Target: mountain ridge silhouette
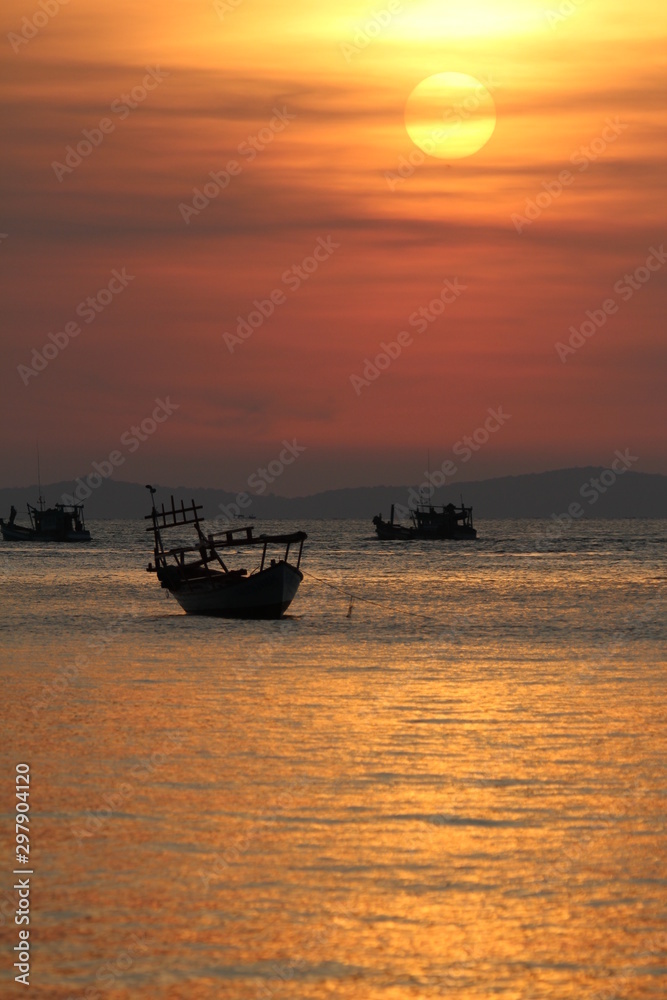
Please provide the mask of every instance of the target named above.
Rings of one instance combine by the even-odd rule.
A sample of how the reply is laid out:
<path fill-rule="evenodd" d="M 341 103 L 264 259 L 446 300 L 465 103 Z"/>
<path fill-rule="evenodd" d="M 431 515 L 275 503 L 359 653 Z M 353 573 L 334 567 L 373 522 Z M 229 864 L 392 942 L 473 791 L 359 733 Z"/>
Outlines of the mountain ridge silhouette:
<path fill-rule="evenodd" d="M 600 466 L 587 466 L 453 483 L 435 491 L 430 503 L 459 503 L 462 495 L 465 504 L 473 506 L 475 519 L 494 518 L 541 518 L 564 514 L 572 504 L 579 504 L 583 510 L 579 517 L 629 518 L 667 518 L 667 475 L 627 471 L 610 484 L 611 472 Z M 343 487 L 295 497 L 285 497 L 278 494 L 249 495 L 250 503 L 239 510 L 244 514 L 264 518 L 372 518 L 378 512 L 388 516 L 391 503 L 406 507 L 417 498 L 417 487 L 379 485 L 371 487 Z M 142 518 L 150 509 L 148 494 L 143 484 L 108 478 L 86 496 L 80 491 L 87 519 Z M 237 493 L 208 487 L 169 487 L 153 483 L 157 488 L 156 501 L 166 504 L 173 493 L 178 503 L 193 500 L 204 505 L 203 516 L 209 520 L 221 516 L 233 517 Z M 12 504 L 25 515 L 25 505 L 37 503 L 38 487 L 34 485 L 26 487 L 8 487 L 0 489 L 0 516 L 6 517 Z M 65 481 L 41 486 L 48 506 L 62 501 L 64 495 L 75 496 L 76 482 Z M 227 507 L 226 515 L 219 506 Z"/>

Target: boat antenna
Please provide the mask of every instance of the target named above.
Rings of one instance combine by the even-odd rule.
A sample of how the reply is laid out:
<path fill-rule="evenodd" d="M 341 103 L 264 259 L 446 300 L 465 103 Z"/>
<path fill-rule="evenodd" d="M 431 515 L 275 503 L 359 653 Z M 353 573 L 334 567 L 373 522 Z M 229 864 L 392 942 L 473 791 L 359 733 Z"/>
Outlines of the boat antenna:
<path fill-rule="evenodd" d="M 427 449 L 427 486 L 425 490 L 420 490 L 422 498 L 422 505 L 426 506 L 431 500 L 432 495 L 431 490 L 430 456 L 430 449 Z"/>
<path fill-rule="evenodd" d="M 156 519 L 157 515 L 157 512 L 155 508 L 155 501 L 153 498 L 157 492 L 154 486 L 147 482 L 146 487 L 151 496 L 151 513 L 153 516 L 153 528 L 157 523 Z"/>
<path fill-rule="evenodd" d="M 39 441 L 36 442 L 37 462 L 38 493 L 38 502 L 40 507 L 40 511 L 44 509 L 44 499 L 42 495 L 41 478 L 40 460 Z"/>

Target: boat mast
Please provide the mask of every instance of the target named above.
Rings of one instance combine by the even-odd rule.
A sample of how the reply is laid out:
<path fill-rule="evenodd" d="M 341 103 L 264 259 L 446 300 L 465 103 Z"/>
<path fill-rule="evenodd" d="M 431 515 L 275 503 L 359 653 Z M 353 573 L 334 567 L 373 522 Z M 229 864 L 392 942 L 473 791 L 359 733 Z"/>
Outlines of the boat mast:
<path fill-rule="evenodd" d="M 420 506 L 429 507 L 432 498 L 431 487 L 430 458 L 430 448 L 427 451 L 427 485 L 426 489 L 420 489 Z"/>
<path fill-rule="evenodd" d="M 152 518 L 154 537 L 154 554 L 156 569 L 160 561 L 164 562 L 164 551 L 157 521 L 157 511 L 155 505 L 154 496 L 157 490 L 148 483 L 145 488 L 149 491 L 151 499 L 151 515 L 148 516 Z"/>
<path fill-rule="evenodd" d="M 42 496 L 41 477 L 40 460 L 39 443 L 37 440 L 36 444 L 37 456 L 37 467 L 38 489 L 38 503 L 41 511 L 43 511 L 45 502 Z"/>

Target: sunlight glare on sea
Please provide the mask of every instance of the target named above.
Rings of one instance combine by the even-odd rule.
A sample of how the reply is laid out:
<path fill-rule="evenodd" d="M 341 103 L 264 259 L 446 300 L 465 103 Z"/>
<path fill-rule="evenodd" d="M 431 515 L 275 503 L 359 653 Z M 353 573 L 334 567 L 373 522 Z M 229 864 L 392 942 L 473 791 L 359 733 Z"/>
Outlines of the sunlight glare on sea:
<path fill-rule="evenodd" d="M 3 643 L 2 823 L 9 823 L 15 763 L 27 760 L 31 768 L 33 990 L 37 998 L 102 1000 L 416 1000 L 444 996 L 475 1000 L 656 1000 L 667 992 L 665 913 L 664 560 L 667 523 L 663 521 L 581 521 L 545 548 L 546 521 L 480 522 L 477 543 L 377 542 L 367 522 L 258 523 L 257 531 L 303 527 L 310 535 L 304 553 L 305 579 L 286 619 L 277 623 L 188 618 L 144 569 L 152 554 L 142 524 L 92 521 L 93 542 L 86 546 L 6 544 L 2 547 Z M 2 941 L 15 944 L 8 862 L 0 915 Z M 12 978 L 5 947 L 1 981 Z"/>

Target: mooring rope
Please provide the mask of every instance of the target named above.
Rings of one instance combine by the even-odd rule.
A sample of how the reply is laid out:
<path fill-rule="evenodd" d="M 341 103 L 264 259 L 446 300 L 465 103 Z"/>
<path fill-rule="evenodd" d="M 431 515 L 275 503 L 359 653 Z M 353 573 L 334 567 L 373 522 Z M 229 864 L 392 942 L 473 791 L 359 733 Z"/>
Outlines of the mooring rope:
<path fill-rule="evenodd" d="M 380 601 L 354 594 L 348 589 L 343 588 L 315 575 L 308 571 L 302 569 L 301 571 L 304 575 L 321 584 L 339 592 L 348 598 L 350 603 L 346 617 L 351 617 L 354 601 L 359 601 L 375 605 L 384 609 L 390 609 L 403 615 L 407 614 L 412 617 L 417 617 L 432 623 L 439 624 L 435 618 L 412 611 L 406 612 L 405 608 L 400 608 L 395 605 L 385 601 Z"/>

